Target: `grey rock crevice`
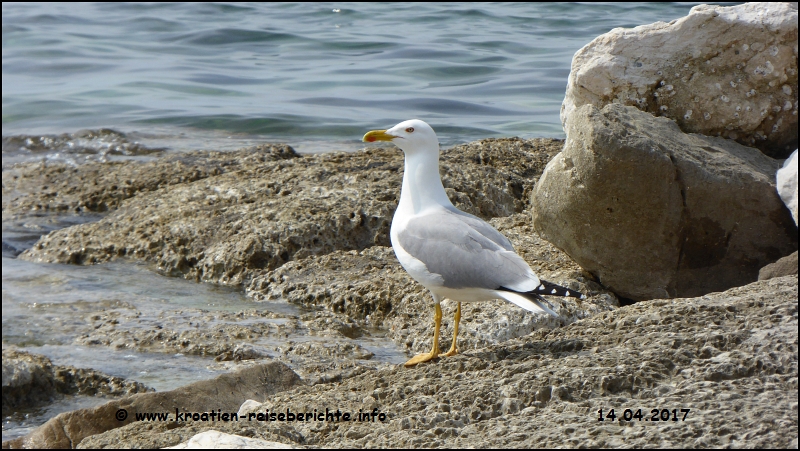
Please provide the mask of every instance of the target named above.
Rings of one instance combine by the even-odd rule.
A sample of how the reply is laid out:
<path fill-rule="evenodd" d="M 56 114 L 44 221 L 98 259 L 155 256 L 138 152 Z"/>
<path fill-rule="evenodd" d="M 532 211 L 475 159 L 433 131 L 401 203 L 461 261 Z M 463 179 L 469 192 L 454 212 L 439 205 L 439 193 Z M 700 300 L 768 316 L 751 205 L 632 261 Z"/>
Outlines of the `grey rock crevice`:
<path fill-rule="evenodd" d="M 684 255 L 684 248 L 687 238 L 687 234 L 688 212 L 686 198 L 687 197 L 685 184 L 682 178 L 680 168 L 673 155 L 669 152 L 669 157 L 672 162 L 675 173 L 675 181 L 678 185 L 682 201 L 682 207 L 680 213 L 678 240 L 679 244 L 678 257 L 675 268 L 677 274 L 682 266 Z M 677 292 L 676 286 L 677 282 L 674 278 L 666 289 L 669 296 L 675 296 Z"/>

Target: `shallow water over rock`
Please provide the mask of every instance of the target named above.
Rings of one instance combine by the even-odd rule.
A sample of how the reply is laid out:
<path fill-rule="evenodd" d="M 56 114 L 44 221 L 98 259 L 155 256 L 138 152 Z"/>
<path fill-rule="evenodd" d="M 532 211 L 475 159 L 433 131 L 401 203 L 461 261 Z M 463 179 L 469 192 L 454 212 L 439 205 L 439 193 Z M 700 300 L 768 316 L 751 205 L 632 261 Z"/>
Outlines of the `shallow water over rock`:
<path fill-rule="evenodd" d="M 140 382 L 159 391 L 169 390 L 225 372 L 246 360 L 275 358 L 299 365 L 326 355 L 328 363 L 350 357 L 370 360 L 371 365 L 402 362 L 406 355 L 380 331 L 365 331 L 357 338 L 323 336 L 307 317 L 315 312 L 281 301 L 256 302 L 236 289 L 159 275 L 148 264 L 127 260 L 92 266 L 32 263 L 9 256 L 3 256 L 2 321 L 3 347 L 12 347 L 50 358 L 54 365 L 90 368 L 106 374 Z M 57 398 L 47 406 L 18 410 L 3 418 L 3 441 L 23 435 L 58 413 L 105 403 L 107 398 L 75 395 Z M 4 235 L 11 247 L 22 246 L 27 236 L 10 231 Z M 249 333 L 263 329 L 264 333 Z"/>

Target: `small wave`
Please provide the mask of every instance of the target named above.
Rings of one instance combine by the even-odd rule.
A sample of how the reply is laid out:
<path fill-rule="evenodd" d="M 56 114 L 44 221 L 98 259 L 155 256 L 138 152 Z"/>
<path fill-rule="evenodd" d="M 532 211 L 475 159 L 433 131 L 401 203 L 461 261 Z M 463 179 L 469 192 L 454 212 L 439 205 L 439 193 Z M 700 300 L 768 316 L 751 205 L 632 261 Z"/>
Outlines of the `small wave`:
<path fill-rule="evenodd" d="M 90 155 L 107 156 L 111 155 L 128 156 L 140 156 L 163 152 L 165 148 L 149 148 L 137 142 L 131 142 L 125 134 L 109 129 L 99 129 L 95 130 L 83 130 L 73 133 L 67 133 L 59 135 L 21 135 L 3 136 L 2 141 L 2 152 L 4 160 L 8 156 L 35 155 L 61 153 L 76 155 Z"/>
<path fill-rule="evenodd" d="M 127 25 L 138 30 L 150 32 L 171 32 L 183 29 L 184 25 L 177 21 L 173 20 L 167 20 L 162 18 L 150 17 L 141 17 L 130 20 L 123 23 L 120 20 L 120 25 Z"/>
<path fill-rule="evenodd" d="M 147 81 L 138 81 L 121 84 L 120 87 L 128 88 L 147 89 L 157 91 L 165 91 L 181 93 L 193 95 L 212 96 L 246 96 L 245 93 L 233 90 L 217 88 L 205 86 L 199 86 L 185 85 L 173 83 L 166 83 Z"/>
<path fill-rule="evenodd" d="M 364 132 L 364 127 L 358 125 L 338 124 L 337 118 L 329 117 L 320 117 L 283 114 L 278 114 L 270 117 L 249 117 L 237 115 L 181 116 L 172 116 L 155 118 L 139 121 L 144 124 L 169 125 L 208 131 L 220 131 L 251 136 L 268 136 L 293 141 L 309 137 L 333 137 L 360 138 Z"/>
<path fill-rule="evenodd" d="M 299 40 L 298 36 L 292 34 L 286 33 L 271 32 L 262 30 L 249 30 L 226 28 L 199 32 L 181 36 L 177 40 L 197 45 L 227 45 L 243 43 L 264 43 L 290 41 Z"/>
<path fill-rule="evenodd" d="M 275 78 L 248 78 L 237 76 L 232 76 L 215 73 L 201 73 L 197 74 L 194 74 L 186 78 L 187 81 L 212 85 L 265 85 L 276 82 Z"/>

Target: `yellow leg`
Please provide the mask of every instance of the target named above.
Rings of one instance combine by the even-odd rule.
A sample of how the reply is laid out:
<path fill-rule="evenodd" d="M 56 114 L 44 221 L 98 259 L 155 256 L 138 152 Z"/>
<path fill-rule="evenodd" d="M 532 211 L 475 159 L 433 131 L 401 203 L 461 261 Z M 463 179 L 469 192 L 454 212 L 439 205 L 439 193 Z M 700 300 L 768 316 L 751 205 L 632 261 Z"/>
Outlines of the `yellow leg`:
<path fill-rule="evenodd" d="M 449 357 L 458 354 L 457 343 L 456 345 L 459 326 L 461 315 L 461 302 L 458 302 L 457 310 L 456 311 L 454 321 L 454 329 L 452 343 L 450 350 L 446 353 L 438 355 L 441 356 L 445 356 Z"/>
<path fill-rule="evenodd" d="M 407 367 L 411 367 L 420 363 L 427 362 L 435 358 L 437 358 L 440 352 L 438 345 L 441 324 L 442 316 L 442 311 L 438 301 L 435 305 L 435 312 L 434 316 L 435 326 L 432 350 L 428 353 L 420 354 L 415 356 L 404 364 Z"/>

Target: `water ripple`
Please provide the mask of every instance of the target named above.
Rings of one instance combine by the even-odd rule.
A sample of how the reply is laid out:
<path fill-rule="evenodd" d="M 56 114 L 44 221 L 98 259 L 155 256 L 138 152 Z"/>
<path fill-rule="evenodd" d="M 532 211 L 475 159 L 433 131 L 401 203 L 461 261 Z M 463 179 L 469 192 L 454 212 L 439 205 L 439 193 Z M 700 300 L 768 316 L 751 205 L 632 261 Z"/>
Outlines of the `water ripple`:
<path fill-rule="evenodd" d="M 327 142 L 333 135 L 354 143 L 367 128 L 390 125 L 412 116 L 431 121 L 445 142 L 453 143 L 492 136 L 563 136 L 559 115 L 572 55 L 599 34 L 614 28 L 671 20 L 686 15 L 693 4 L 675 3 L 595 3 L 591 4 L 543 3 L 444 4 L 430 3 L 353 3 L 331 4 L 279 3 L 230 4 L 224 3 L 3 3 L 3 136 L 70 133 L 80 129 L 112 128 L 126 133 L 146 126 L 171 136 L 170 145 L 181 145 L 176 137 L 205 135 L 206 142 L 229 149 L 228 135 L 243 139 L 282 139 Z M 353 136 L 345 137 L 341 130 L 352 131 Z M 226 142 L 214 141 L 224 135 Z"/>

